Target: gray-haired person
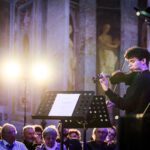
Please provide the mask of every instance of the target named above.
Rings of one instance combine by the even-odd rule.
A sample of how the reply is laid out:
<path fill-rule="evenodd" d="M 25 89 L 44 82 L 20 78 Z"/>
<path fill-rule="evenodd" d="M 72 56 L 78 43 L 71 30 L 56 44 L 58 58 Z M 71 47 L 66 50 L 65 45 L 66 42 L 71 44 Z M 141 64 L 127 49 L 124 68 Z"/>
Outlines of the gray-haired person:
<path fill-rule="evenodd" d="M 3 125 L 2 128 L 1 132 L 2 138 L 0 141 L 0 150 L 27 150 L 26 146 L 21 142 L 17 141 L 16 138 L 17 131 L 15 126 L 12 124 L 7 123 Z"/>
<path fill-rule="evenodd" d="M 50 150 L 48 149 L 53 150 L 60 150 L 61 148 L 61 144 L 57 142 L 56 141 L 56 140 L 58 136 L 58 132 L 55 126 L 51 125 L 49 126 L 44 129 L 42 134 L 43 138 L 43 144 L 37 147 L 36 150 Z M 63 149 L 66 150 L 65 144 L 64 146 L 63 144 Z"/>

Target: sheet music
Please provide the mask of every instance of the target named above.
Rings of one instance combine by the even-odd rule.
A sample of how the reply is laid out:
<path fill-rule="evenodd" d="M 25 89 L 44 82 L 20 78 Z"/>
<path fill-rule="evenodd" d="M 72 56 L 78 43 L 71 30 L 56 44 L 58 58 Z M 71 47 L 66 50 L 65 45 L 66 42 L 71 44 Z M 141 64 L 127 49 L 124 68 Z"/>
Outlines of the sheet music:
<path fill-rule="evenodd" d="M 72 116 L 74 110 L 79 98 L 80 94 L 57 94 L 56 98 L 55 99 L 54 103 L 48 115 L 49 116 Z"/>

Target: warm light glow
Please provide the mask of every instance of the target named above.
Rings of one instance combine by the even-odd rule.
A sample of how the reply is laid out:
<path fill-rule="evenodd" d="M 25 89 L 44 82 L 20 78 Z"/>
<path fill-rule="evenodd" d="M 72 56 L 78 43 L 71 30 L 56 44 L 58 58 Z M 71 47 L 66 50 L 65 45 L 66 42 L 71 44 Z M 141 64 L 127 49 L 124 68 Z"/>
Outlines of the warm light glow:
<path fill-rule="evenodd" d="M 49 75 L 49 69 L 47 64 L 45 63 L 44 63 L 38 62 L 40 63 L 33 64 L 31 69 L 31 73 L 33 74 L 31 74 L 33 79 L 37 80 L 38 81 L 44 81 L 48 79 Z"/>
<path fill-rule="evenodd" d="M 21 70 L 21 66 L 20 66 L 19 62 L 18 62 L 15 60 L 9 60 L 9 61 L 4 63 L 2 67 L 2 74 L 3 76 L 6 80 L 9 79 L 11 80 L 16 79 L 20 77 Z"/>
<path fill-rule="evenodd" d="M 34 82 L 38 84 L 47 84 L 52 81 L 53 81 L 57 78 L 55 74 L 55 68 L 57 68 L 52 65 L 52 61 L 50 65 L 48 62 L 48 61 L 41 59 L 43 60 L 36 60 L 28 61 L 24 64 L 23 62 L 18 59 L 6 58 L 8 59 L 3 59 L 2 63 L 0 65 L 0 73 L 2 78 L 3 78 L 2 80 L 7 82 L 8 80 L 8 83 L 12 82 L 19 82 L 23 80 L 25 80 L 30 83 L 30 82 Z"/>

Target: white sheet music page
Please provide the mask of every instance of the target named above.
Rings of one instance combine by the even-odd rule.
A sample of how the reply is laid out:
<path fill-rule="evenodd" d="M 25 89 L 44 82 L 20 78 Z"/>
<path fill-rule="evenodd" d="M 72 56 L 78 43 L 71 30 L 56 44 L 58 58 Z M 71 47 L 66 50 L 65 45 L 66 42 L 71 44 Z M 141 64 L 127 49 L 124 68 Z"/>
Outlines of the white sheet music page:
<path fill-rule="evenodd" d="M 48 115 L 49 116 L 70 116 L 68 117 L 72 116 L 74 110 L 79 98 L 80 94 L 72 94 L 68 93 L 70 94 L 62 93 L 64 94 L 57 94 L 56 98 L 55 99 L 54 103 Z"/>

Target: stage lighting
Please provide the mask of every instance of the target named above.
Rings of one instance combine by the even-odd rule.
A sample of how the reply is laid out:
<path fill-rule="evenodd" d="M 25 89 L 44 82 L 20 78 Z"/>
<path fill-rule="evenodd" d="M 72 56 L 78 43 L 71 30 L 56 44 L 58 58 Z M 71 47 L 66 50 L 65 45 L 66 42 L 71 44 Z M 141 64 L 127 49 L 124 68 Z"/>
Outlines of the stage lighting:
<path fill-rule="evenodd" d="M 50 78 L 52 79 L 49 74 L 49 66 L 51 70 L 53 73 L 52 68 L 49 64 L 48 61 L 38 60 L 26 61 L 25 62 L 20 59 L 13 58 L 8 56 L 7 58 L 2 58 L 2 63 L 0 63 L 0 77 L 2 77 L 2 80 L 10 86 L 10 83 L 14 83 L 11 85 L 18 85 L 15 83 L 21 83 L 20 81 L 24 82 L 23 83 L 23 90 L 24 88 L 23 94 L 22 101 L 24 104 L 24 125 L 26 125 L 27 114 L 27 91 L 28 85 L 34 81 L 40 85 L 47 84 L 48 84 Z M 31 69 L 30 67 L 31 65 Z"/>
<path fill-rule="evenodd" d="M 21 67 L 19 63 L 20 62 L 18 62 L 15 60 L 10 60 L 6 62 L 2 65 L 2 74 L 5 79 L 7 80 L 11 79 L 9 80 L 18 79 L 20 77 L 21 73 Z"/>
<path fill-rule="evenodd" d="M 140 10 L 138 8 L 134 7 L 135 12 L 136 10 L 136 15 L 139 16 L 140 16 Z"/>
<path fill-rule="evenodd" d="M 150 18 L 150 7 L 148 7 L 144 10 L 140 10 L 139 8 L 134 7 L 134 8 L 136 12 L 137 17 L 138 16 L 142 16 L 145 17 Z"/>
<path fill-rule="evenodd" d="M 136 15 L 140 17 L 144 17 L 145 19 L 145 23 L 146 21 L 149 25 L 150 23 L 150 7 L 145 8 L 147 9 L 141 10 L 138 8 L 134 7 L 135 12 L 136 10 Z"/>
<path fill-rule="evenodd" d="M 48 79 L 49 75 L 49 69 L 47 64 L 42 62 L 38 62 L 40 63 L 36 63 L 32 65 L 31 71 L 31 75 L 34 80 L 39 81 L 44 81 Z"/>

